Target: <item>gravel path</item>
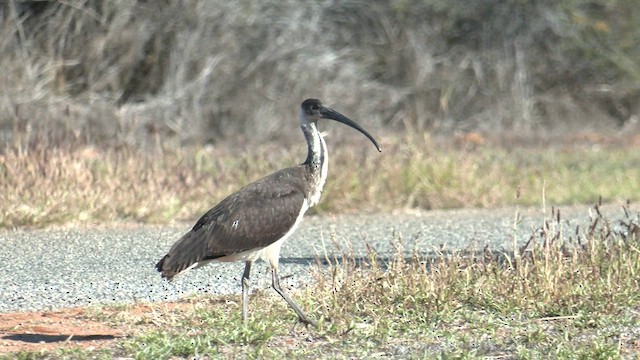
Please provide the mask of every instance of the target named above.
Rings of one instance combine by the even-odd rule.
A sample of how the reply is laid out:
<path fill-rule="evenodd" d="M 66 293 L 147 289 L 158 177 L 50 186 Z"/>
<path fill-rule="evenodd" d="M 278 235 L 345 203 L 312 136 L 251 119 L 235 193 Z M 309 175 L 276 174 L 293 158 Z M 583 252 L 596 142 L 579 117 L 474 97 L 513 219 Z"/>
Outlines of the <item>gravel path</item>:
<path fill-rule="evenodd" d="M 16 311 L 49 310 L 66 307 L 96 304 L 173 300 L 195 293 L 239 294 L 243 263 L 213 264 L 177 277 L 172 284 L 164 281 L 155 270 L 154 265 L 176 240 L 191 227 L 191 223 L 171 226 L 133 226 L 93 229 L 65 229 L 22 231 L 0 231 L 0 313 Z M 401 238 L 407 250 L 416 249 L 425 253 L 443 247 L 447 249 L 480 249 L 486 245 L 496 249 L 502 248 L 511 249 L 515 208 L 492 210 L 466 210 L 399 213 L 379 215 L 308 216 L 297 231 L 284 245 L 281 254 L 280 275 L 284 277 L 283 286 L 303 284 L 309 281 L 309 267 L 325 254 L 338 254 L 342 251 L 365 257 L 367 244 L 372 247 L 383 257 L 393 254 L 392 240 Z M 521 242 L 528 237 L 531 228 L 540 226 L 543 215 L 539 207 L 519 211 L 524 216 L 516 235 Z M 252 268 L 252 287 L 267 288 L 270 284 L 269 268 L 264 262 L 259 262 Z M 587 222 L 589 206 L 562 209 L 563 218 L 572 225 Z M 606 212 L 618 218 L 621 214 L 619 205 L 606 206 Z"/>

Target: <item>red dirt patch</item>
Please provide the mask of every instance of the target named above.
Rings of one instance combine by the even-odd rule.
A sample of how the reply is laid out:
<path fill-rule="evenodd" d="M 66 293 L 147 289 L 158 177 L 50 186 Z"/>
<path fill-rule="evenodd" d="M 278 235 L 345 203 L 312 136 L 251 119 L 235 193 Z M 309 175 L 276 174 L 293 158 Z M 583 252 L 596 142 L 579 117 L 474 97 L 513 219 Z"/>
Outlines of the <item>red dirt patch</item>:
<path fill-rule="evenodd" d="M 132 305 L 117 309 L 106 307 L 100 308 L 101 318 L 117 319 L 109 324 L 105 321 L 97 320 L 87 309 L 79 308 L 71 308 L 48 312 L 29 312 L 0 314 L 0 354 L 5 354 L 23 351 L 37 352 L 42 350 L 51 351 L 61 348 L 74 348 L 97 349 L 109 347 L 118 339 L 133 335 L 134 329 L 128 321 L 122 321 L 121 317 L 124 316 L 132 321 L 136 318 L 148 320 L 137 324 L 135 330 L 140 330 L 146 327 L 153 327 L 153 318 L 159 314 L 173 311 L 180 312 L 192 308 L 194 304 L 188 302 L 182 302 Z"/>
<path fill-rule="evenodd" d="M 72 308 L 53 312 L 15 313 L 0 314 L 0 354 L 29 351 L 52 350 L 63 347 L 102 348 L 114 340 L 125 336 L 121 331 L 90 319 L 82 308 Z"/>

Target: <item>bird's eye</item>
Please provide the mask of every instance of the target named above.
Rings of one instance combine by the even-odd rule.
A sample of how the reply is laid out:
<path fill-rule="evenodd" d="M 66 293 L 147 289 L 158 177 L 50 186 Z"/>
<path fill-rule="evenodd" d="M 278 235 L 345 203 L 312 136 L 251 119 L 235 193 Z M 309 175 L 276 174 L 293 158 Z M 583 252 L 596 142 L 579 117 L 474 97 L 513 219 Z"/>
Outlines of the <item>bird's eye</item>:
<path fill-rule="evenodd" d="M 313 104 L 312 106 L 312 110 L 319 110 L 319 105 L 317 104 Z"/>

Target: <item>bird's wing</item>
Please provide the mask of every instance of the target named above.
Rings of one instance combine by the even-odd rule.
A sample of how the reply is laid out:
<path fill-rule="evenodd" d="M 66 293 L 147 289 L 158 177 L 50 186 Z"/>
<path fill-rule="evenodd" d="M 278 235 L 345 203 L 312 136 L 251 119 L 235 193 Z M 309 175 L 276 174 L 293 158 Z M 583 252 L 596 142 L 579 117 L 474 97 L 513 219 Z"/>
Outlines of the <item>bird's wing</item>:
<path fill-rule="evenodd" d="M 229 196 L 201 217 L 192 229 L 174 244 L 170 251 L 156 266 L 166 277 L 171 277 L 196 263 L 270 245 L 286 234 L 294 225 L 304 203 L 305 195 L 291 172 L 280 171 L 247 186 Z"/>

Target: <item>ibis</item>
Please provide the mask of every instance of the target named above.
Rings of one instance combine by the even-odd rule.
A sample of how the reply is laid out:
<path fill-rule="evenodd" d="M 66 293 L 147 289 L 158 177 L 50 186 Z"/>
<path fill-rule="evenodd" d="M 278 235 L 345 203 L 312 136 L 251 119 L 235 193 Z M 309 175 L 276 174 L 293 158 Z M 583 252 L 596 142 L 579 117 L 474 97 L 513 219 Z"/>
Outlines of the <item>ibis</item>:
<path fill-rule="evenodd" d="M 278 274 L 279 254 L 283 243 L 298 227 L 306 211 L 319 202 L 328 171 L 328 155 L 326 143 L 318 129 L 318 121 L 325 119 L 337 121 L 356 129 L 364 135 L 381 151 L 380 147 L 374 138 L 364 129 L 356 123 L 338 112 L 326 106 L 318 99 L 307 99 L 301 103 L 299 118 L 301 128 L 307 143 L 308 152 L 306 159 L 302 164 L 277 171 L 234 192 L 204 214 L 187 233 L 178 240 L 155 266 L 164 278 L 171 280 L 177 275 L 191 269 L 200 267 L 212 262 L 223 262 L 244 261 L 245 265 L 241 283 L 242 289 L 242 319 L 246 325 L 248 318 L 249 277 L 252 264 L 258 259 L 262 259 L 270 264 L 272 287 L 289 305 L 302 323 L 315 326 L 316 322 L 310 319 L 281 287 Z"/>

